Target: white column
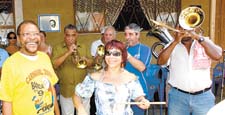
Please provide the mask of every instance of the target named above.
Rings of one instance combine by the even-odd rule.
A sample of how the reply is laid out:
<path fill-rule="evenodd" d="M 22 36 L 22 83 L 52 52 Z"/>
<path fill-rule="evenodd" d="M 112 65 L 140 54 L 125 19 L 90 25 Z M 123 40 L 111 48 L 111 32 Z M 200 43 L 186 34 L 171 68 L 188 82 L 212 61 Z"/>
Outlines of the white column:
<path fill-rule="evenodd" d="M 23 11 L 22 0 L 14 0 L 15 8 L 15 18 L 16 28 L 17 28 L 19 24 L 23 21 Z"/>
<path fill-rule="evenodd" d="M 210 0 L 211 4 L 210 13 L 210 37 L 212 41 L 215 41 L 215 21 L 216 15 L 215 17 L 216 13 L 216 0 Z"/>

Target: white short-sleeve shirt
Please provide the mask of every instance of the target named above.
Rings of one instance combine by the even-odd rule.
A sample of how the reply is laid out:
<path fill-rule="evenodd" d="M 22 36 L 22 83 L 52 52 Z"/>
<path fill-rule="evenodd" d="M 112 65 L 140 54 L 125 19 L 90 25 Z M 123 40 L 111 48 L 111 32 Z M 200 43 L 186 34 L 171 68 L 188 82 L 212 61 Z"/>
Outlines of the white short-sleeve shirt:
<path fill-rule="evenodd" d="M 193 55 L 194 49 L 193 47 L 196 42 L 197 41 L 194 41 L 191 47 L 190 54 L 188 54 L 187 50 L 183 44 L 179 43 L 174 49 L 171 55 L 170 60 L 169 68 L 170 70 L 170 76 L 168 81 L 172 86 L 188 92 L 194 92 L 202 90 L 211 86 L 212 82 L 210 76 L 210 66 L 209 68 L 199 69 L 193 69 L 192 67 Z"/>
<path fill-rule="evenodd" d="M 100 40 L 102 39 L 99 39 L 97 40 L 93 42 L 92 41 L 91 48 L 91 54 L 92 56 L 96 56 L 96 52 L 99 45 L 104 45 L 102 41 Z"/>

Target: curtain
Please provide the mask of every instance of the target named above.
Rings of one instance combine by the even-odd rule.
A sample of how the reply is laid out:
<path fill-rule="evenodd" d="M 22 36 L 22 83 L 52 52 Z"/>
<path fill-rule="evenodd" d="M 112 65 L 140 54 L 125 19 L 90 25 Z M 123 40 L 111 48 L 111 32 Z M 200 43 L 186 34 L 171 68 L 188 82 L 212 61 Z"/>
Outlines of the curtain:
<path fill-rule="evenodd" d="M 156 10 L 155 6 L 156 8 L 155 4 L 156 5 L 154 1 L 156 0 L 139 0 L 141 8 L 142 8 L 143 12 L 145 15 L 147 19 L 149 24 L 152 25 L 152 22 L 149 20 L 151 19 L 155 20 L 155 16 L 156 18 L 155 14 Z"/>
<path fill-rule="evenodd" d="M 78 30 L 81 31 L 87 32 L 88 31 L 98 31 L 104 26 L 109 25 L 113 25 L 117 19 L 123 7 L 126 0 L 74 0 L 75 12 L 76 12 L 75 17 L 76 15 L 76 25 Z"/>
<path fill-rule="evenodd" d="M 127 1 L 125 0 L 106 0 L 106 8 L 105 15 L 106 21 L 106 25 L 113 25 L 117 19 L 123 7 L 125 2 Z"/>
<path fill-rule="evenodd" d="M 150 20 L 151 19 L 168 24 L 169 25 L 174 27 L 177 23 L 178 17 L 179 12 L 180 14 L 181 0 L 139 0 L 141 7 L 150 25 L 154 25 L 153 24 Z"/>

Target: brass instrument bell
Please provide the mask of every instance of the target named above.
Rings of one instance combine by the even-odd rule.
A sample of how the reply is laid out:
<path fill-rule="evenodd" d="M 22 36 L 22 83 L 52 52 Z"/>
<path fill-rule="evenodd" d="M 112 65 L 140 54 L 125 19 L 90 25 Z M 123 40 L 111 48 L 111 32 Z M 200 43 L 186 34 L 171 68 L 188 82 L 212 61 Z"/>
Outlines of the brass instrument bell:
<path fill-rule="evenodd" d="M 100 56 L 104 56 L 105 52 L 104 49 L 105 51 L 104 46 L 105 45 L 99 45 L 97 48 L 97 54 Z"/>
<path fill-rule="evenodd" d="M 99 70 L 103 68 L 102 64 L 98 63 L 95 63 L 94 65 L 94 69 L 98 71 Z"/>
<path fill-rule="evenodd" d="M 83 69 L 87 67 L 87 61 L 86 60 L 81 58 L 77 49 L 75 49 L 73 53 L 73 58 L 77 68 Z"/>
<path fill-rule="evenodd" d="M 204 20 L 205 16 L 205 14 L 203 10 L 201 8 L 197 7 L 187 7 L 189 8 L 184 8 L 186 9 L 182 10 L 179 16 L 179 23 L 182 28 L 188 30 L 192 30 L 200 26 Z"/>
<path fill-rule="evenodd" d="M 76 67 L 77 65 L 77 68 L 83 69 L 87 67 L 87 61 L 86 60 L 82 60 L 82 59 L 78 61 Z"/>

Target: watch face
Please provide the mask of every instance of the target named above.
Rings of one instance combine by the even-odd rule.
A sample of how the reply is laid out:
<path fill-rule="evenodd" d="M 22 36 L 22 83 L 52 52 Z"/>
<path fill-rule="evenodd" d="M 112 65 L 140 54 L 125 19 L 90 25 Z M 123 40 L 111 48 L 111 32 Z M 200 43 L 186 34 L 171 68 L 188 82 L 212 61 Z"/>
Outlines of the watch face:
<path fill-rule="evenodd" d="M 198 41 L 200 43 L 204 41 L 204 38 L 202 37 L 200 37 Z"/>

